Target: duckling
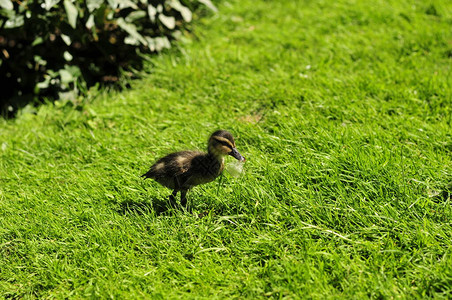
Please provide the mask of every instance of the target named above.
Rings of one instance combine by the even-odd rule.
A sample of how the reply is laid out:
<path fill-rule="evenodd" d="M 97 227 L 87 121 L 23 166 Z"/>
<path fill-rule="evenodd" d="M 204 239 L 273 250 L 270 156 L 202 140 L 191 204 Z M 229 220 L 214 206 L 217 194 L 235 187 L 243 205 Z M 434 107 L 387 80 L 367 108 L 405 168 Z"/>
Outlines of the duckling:
<path fill-rule="evenodd" d="M 162 185 L 173 190 L 169 198 L 171 203 L 174 203 L 177 193 L 181 192 L 181 205 L 185 207 L 187 203 L 186 195 L 189 189 L 197 185 L 211 182 L 221 174 L 224 168 L 224 156 L 229 155 L 240 161 L 244 162 L 245 158 L 237 151 L 233 136 L 230 132 L 223 130 L 218 130 L 211 135 L 208 141 L 208 153 L 196 151 L 183 151 L 170 154 L 158 160 L 155 164 L 151 166 L 149 171 L 141 176 L 145 178 L 152 178 Z"/>

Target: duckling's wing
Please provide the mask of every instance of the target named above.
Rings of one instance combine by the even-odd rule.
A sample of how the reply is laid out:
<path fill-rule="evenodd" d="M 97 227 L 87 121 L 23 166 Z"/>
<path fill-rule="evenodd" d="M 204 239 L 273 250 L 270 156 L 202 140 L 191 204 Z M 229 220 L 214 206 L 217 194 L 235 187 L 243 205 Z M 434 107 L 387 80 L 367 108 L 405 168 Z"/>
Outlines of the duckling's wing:
<path fill-rule="evenodd" d="M 180 152 L 172 153 L 158 160 L 150 169 L 146 174 L 142 175 L 143 177 L 156 179 L 159 178 L 173 178 L 181 175 L 187 172 L 190 168 L 192 162 L 195 157 L 202 154 L 201 152 L 191 151 L 182 151 Z"/>

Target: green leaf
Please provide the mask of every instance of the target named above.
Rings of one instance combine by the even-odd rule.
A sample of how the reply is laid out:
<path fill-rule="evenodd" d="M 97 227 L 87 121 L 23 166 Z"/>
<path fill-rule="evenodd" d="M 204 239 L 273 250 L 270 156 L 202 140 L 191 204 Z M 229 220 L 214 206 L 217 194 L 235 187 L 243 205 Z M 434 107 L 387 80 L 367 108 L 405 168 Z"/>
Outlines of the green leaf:
<path fill-rule="evenodd" d="M 61 69 L 60 71 L 59 69 L 60 78 L 61 76 L 61 81 L 64 83 L 69 83 L 75 80 L 73 76 L 69 71 L 65 69 Z"/>
<path fill-rule="evenodd" d="M 72 42 L 70 37 L 66 35 L 62 34 L 61 33 L 61 37 L 63 41 L 64 41 L 66 45 L 70 46 Z"/>
<path fill-rule="evenodd" d="M 148 11 L 149 17 L 151 21 L 151 22 L 155 22 L 155 17 L 157 13 L 157 9 L 153 6 L 152 5 L 148 5 Z"/>
<path fill-rule="evenodd" d="M 192 13 L 189 8 L 186 7 L 182 5 L 179 1 L 180 0 L 172 0 L 170 3 L 171 7 L 180 12 L 184 21 L 189 22 L 192 20 Z"/>
<path fill-rule="evenodd" d="M 47 61 L 46 61 L 41 57 L 37 55 L 36 56 L 35 54 L 34 59 L 35 64 L 42 65 L 44 66 L 47 65 Z"/>
<path fill-rule="evenodd" d="M 137 5 L 132 1 L 128 0 L 116 0 L 119 4 L 119 8 L 123 9 L 124 8 L 129 8 L 129 7 L 134 9 L 137 10 L 139 9 Z"/>
<path fill-rule="evenodd" d="M 15 28 L 22 27 L 24 24 L 24 16 L 22 15 L 14 15 L 14 16 L 9 18 L 6 22 L 5 24 L 5 28 Z"/>
<path fill-rule="evenodd" d="M 85 25 L 86 27 L 86 28 L 90 29 L 95 25 L 94 16 L 95 15 L 90 15 Z"/>
<path fill-rule="evenodd" d="M 74 66 L 65 65 L 63 69 L 58 70 L 58 72 L 60 76 L 61 81 L 63 84 L 67 84 L 76 81 L 77 77 L 79 77 L 81 74 L 79 67 L 74 65 Z"/>
<path fill-rule="evenodd" d="M 43 81 L 37 83 L 37 87 L 40 89 L 45 89 L 49 87 L 51 78 L 50 76 L 45 76 Z"/>
<path fill-rule="evenodd" d="M 59 3 L 62 0 L 45 0 L 44 7 L 47 11 L 48 11 Z"/>
<path fill-rule="evenodd" d="M 63 55 L 63 56 L 66 61 L 70 61 L 74 58 L 73 57 L 68 51 L 65 51 Z"/>
<path fill-rule="evenodd" d="M 153 52 L 154 51 L 156 50 L 156 47 L 154 39 L 150 37 L 146 37 L 147 42 L 149 50 Z"/>
<path fill-rule="evenodd" d="M 147 45 L 147 43 L 143 36 L 139 33 L 138 32 L 135 25 L 125 22 L 126 21 L 122 18 L 119 18 L 117 21 L 117 25 L 127 32 L 128 33 L 133 37 L 138 40 L 144 45 Z"/>
<path fill-rule="evenodd" d="M 14 8 L 13 4 L 11 0 L 0 0 L 0 7 L 5 9 L 8 10 L 13 10 Z"/>
<path fill-rule="evenodd" d="M 146 12 L 142 10 L 138 10 L 140 11 L 134 11 L 129 14 L 125 19 L 128 22 L 133 22 L 139 19 L 146 17 Z"/>
<path fill-rule="evenodd" d="M 161 51 L 162 49 L 167 48 L 167 49 L 171 48 L 171 45 L 167 37 L 165 36 L 163 37 L 157 37 L 154 39 L 155 43 L 155 47 L 157 51 Z"/>
<path fill-rule="evenodd" d="M 100 7 L 104 1 L 102 0 L 86 0 L 86 2 L 89 12 L 92 12 Z"/>
<path fill-rule="evenodd" d="M 124 43 L 130 45 L 134 45 L 136 46 L 140 45 L 140 42 L 132 36 L 128 36 L 124 38 Z"/>
<path fill-rule="evenodd" d="M 69 0 L 64 0 L 64 4 L 68 19 L 69 24 L 75 29 L 76 27 L 76 23 L 78 15 L 78 11 L 75 5 Z"/>
<path fill-rule="evenodd" d="M 32 42 L 32 46 L 35 46 L 40 44 L 43 43 L 43 39 L 42 37 L 38 37 Z"/>
<path fill-rule="evenodd" d="M 77 91 L 75 90 L 69 90 L 71 91 L 63 92 L 59 92 L 58 95 L 60 99 L 60 100 L 55 102 L 55 104 L 60 103 L 62 103 L 61 107 L 62 106 L 66 103 L 60 101 L 64 100 L 68 101 L 66 100 L 74 101 L 77 97 Z"/>
<path fill-rule="evenodd" d="M 175 28 L 175 18 L 171 16 L 166 16 L 163 14 L 159 14 L 158 18 L 169 30 L 170 28 L 170 30 Z"/>
<path fill-rule="evenodd" d="M 218 10 L 214 4 L 209 0 L 198 0 L 198 1 L 206 6 L 210 9 L 215 12 L 218 12 Z"/>
<path fill-rule="evenodd" d="M 108 0 L 108 2 L 113 9 L 115 9 L 119 7 L 121 9 L 125 8 L 129 8 L 138 9 L 138 7 L 133 1 L 127 0 Z"/>
<path fill-rule="evenodd" d="M 118 1 L 114 0 L 108 0 L 108 2 L 111 8 L 116 9 L 118 6 Z"/>

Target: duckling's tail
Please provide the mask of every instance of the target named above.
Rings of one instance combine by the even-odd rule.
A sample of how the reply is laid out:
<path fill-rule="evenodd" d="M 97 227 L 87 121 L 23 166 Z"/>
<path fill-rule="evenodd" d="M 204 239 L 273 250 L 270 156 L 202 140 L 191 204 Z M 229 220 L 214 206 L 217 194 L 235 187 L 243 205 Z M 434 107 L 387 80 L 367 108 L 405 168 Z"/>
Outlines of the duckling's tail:
<path fill-rule="evenodd" d="M 145 178 L 143 179 L 151 178 L 152 177 L 150 173 L 151 173 L 149 170 L 148 172 L 140 176 L 141 177 Z"/>
<path fill-rule="evenodd" d="M 155 179 L 157 174 L 156 173 L 153 167 L 152 167 L 144 174 L 140 176 L 144 178 L 144 179 L 148 178 L 152 178 Z"/>

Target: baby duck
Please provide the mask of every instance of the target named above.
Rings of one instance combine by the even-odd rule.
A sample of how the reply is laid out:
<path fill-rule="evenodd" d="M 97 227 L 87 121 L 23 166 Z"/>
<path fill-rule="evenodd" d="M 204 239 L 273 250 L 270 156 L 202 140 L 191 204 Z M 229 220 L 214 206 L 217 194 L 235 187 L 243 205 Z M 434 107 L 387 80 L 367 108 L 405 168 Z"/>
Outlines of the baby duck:
<path fill-rule="evenodd" d="M 185 207 L 187 202 L 186 194 L 189 189 L 197 185 L 207 183 L 212 181 L 221 174 L 224 168 L 224 156 L 229 155 L 240 161 L 245 161 L 245 158 L 237 151 L 234 139 L 230 132 L 223 130 L 218 130 L 211 135 L 208 141 L 208 153 L 196 151 L 183 151 L 170 154 L 158 160 L 155 164 L 151 166 L 149 171 L 141 176 L 145 178 L 152 178 L 164 186 L 174 190 L 169 198 L 173 204 L 177 193 L 181 192 L 181 205 Z"/>

